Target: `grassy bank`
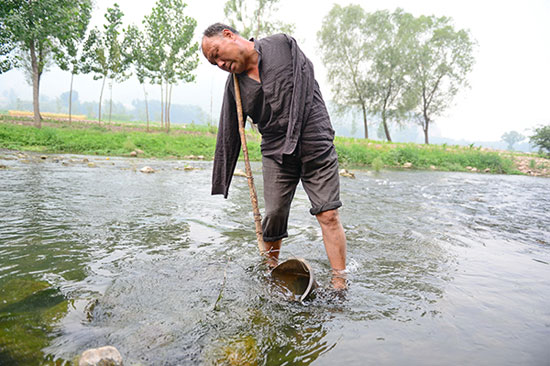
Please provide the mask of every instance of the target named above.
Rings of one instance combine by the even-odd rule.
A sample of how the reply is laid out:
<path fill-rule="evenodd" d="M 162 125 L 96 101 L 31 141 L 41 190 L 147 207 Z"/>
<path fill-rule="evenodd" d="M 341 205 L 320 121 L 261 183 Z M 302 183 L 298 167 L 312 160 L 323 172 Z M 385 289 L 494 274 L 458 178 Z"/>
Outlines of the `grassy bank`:
<path fill-rule="evenodd" d="M 512 159 L 493 151 L 488 151 L 478 147 L 473 147 L 438 145 L 425 145 L 410 143 L 388 143 L 371 141 L 362 139 L 344 138 L 337 137 L 335 143 L 342 164 L 352 166 L 370 166 L 376 169 L 384 167 L 409 167 L 419 169 L 428 169 L 448 171 L 484 171 L 495 173 L 515 174 L 519 173 Z"/>
<path fill-rule="evenodd" d="M 174 128 L 171 133 L 158 132 L 146 133 L 140 125 L 132 124 L 120 124 L 100 127 L 89 123 L 71 124 L 61 121 L 50 122 L 40 130 L 28 125 L 20 125 L 18 121 L 0 121 L 0 148 L 56 153 L 70 153 L 127 156 L 134 150 L 139 149 L 145 152 L 139 156 L 165 158 L 169 157 L 180 158 L 190 155 L 202 155 L 207 159 L 213 159 L 216 139 L 215 130 L 211 127 L 189 125 L 185 127 Z M 520 174 L 512 155 L 490 151 L 477 147 L 469 147 L 438 145 L 424 145 L 408 143 L 389 143 L 360 139 L 337 137 L 335 143 L 339 155 L 341 167 L 356 168 L 368 167 L 378 170 L 384 168 L 409 168 L 454 171 L 474 171 L 513 174 Z M 260 136 L 251 132 L 248 137 L 250 157 L 254 160 L 260 160 Z"/>
<path fill-rule="evenodd" d="M 158 132 L 148 133 L 143 131 L 125 130 L 113 130 L 95 125 L 89 125 L 85 128 L 64 125 L 63 127 L 45 127 L 38 129 L 31 126 L 0 123 L 0 148 L 55 153 L 70 153 L 125 156 L 137 149 L 144 150 L 142 156 L 163 158 L 170 157 L 182 158 L 187 155 L 202 155 L 206 158 L 213 158 L 216 138 L 213 134 L 192 128 L 174 132 L 169 134 Z M 253 151 L 258 151 L 254 158 L 259 158 L 259 143 L 255 141 L 251 141 Z"/>

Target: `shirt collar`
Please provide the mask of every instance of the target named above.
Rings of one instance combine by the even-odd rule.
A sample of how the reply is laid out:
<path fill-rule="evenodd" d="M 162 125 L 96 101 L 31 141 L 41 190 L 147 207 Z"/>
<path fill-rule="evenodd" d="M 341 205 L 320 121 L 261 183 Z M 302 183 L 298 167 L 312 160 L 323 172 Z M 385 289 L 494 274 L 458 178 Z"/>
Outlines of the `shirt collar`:
<path fill-rule="evenodd" d="M 258 54 L 258 67 L 260 68 L 261 63 L 262 59 L 261 46 L 261 41 L 259 40 L 257 40 L 253 37 L 252 37 L 248 40 L 254 42 L 254 48 Z"/>

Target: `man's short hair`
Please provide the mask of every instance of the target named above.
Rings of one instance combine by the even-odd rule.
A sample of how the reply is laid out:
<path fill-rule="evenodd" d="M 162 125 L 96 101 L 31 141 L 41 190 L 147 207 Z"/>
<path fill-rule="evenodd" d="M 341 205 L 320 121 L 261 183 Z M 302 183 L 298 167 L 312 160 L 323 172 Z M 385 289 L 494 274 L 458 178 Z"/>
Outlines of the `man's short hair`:
<path fill-rule="evenodd" d="M 239 32 L 232 27 L 225 24 L 221 23 L 218 22 L 211 25 L 203 32 L 203 36 L 209 38 L 215 36 L 221 35 L 224 29 L 228 29 L 229 30 L 235 34 L 239 35 Z"/>

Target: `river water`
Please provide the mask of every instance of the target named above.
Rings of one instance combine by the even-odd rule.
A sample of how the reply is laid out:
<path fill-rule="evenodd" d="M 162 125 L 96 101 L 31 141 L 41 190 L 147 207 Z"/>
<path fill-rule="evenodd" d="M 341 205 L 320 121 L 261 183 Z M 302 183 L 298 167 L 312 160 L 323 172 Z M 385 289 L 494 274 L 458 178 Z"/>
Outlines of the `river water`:
<path fill-rule="evenodd" d="M 68 362 L 87 348 L 112 344 L 120 350 L 127 365 L 397 365 L 489 364 L 500 365 L 549 365 L 550 354 L 550 179 L 519 176 L 410 171 L 355 171 L 356 179 L 341 178 L 342 218 L 348 242 L 349 290 L 342 296 L 330 291 L 330 271 L 317 222 L 308 212 L 310 202 L 300 186 L 292 207 L 289 228 L 290 238 L 284 242 L 281 258 L 304 257 L 310 264 L 320 285 L 315 298 L 302 304 L 291 303 L 274 292 L 258 254 L 246 179 L 235 176 L 228 199 L 210 195 L 211 162 L 87 157 L 95 166 L 74 155 L 17 157 L 15 152 L 0 151 L 0 224 L 0 364 L 35 365 Z M 258 191 L 262 197 L 261 164 L 252 164 Z M 153 174 L 141 174 L 138 169 L 147 164 L 158 171 Z"/>

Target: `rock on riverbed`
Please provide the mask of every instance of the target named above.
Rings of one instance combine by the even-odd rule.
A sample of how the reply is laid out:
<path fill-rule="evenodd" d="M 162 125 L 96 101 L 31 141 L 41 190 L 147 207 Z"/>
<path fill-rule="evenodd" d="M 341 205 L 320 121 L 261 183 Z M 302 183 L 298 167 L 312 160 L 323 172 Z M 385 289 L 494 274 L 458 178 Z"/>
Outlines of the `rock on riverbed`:
<path fill-rule="evenodd" d="M 140 172 L 145 173 L 154 173 L 155 171 L 154 169 L 148 166 L 144 166 L 144 167 L 140 169 Z"/>
<path fill-rule="evenodd" d="M 122 356 L 116 348 L 112 346 L 105 346 L 103 347 L 86 350 L 82 355 L 79 361 L 78 366 L 122 366 L 123 364 Z"/>

